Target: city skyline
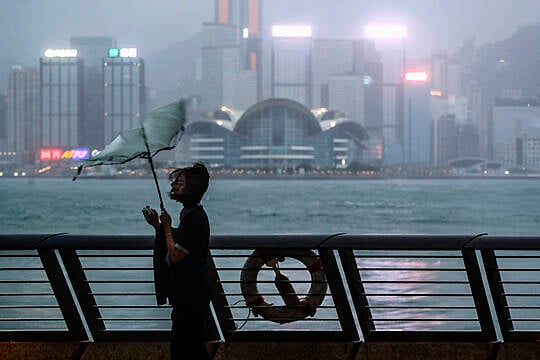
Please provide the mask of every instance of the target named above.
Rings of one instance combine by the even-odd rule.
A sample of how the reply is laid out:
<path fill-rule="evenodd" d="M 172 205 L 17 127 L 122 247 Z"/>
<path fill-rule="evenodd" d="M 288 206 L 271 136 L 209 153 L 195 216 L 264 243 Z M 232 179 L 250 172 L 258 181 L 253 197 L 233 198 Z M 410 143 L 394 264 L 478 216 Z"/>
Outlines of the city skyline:
<path fill-rule="evenodd" d="M 271 24 L 282 23 L 301 23 L 312 25 L 316 38 L 362 38 L 364 26 L 373 23 L 400 23 L 408 27 L 407 48 L 411 55 L 429 56 L 432 51 L 444 50 L 453 53 L 468 39 L 475 38 L 478 44 L 496 42 L 508 37 L 521 27 L 537 23 L 540 5 L 536 0 L 499 0 L 495 1 L 477 0 L 472 1 L 460 0 L 442 3 L 418 0 L 394 1 L 379 1 L 375 4 L 364 4 L 348 0 L 333 1 L 331 6 L 325 0 L 295 0 L 295 9 L 290 9 L 290 3 L 283 0 L 263 1 L 264 26 L 268 29 Z M 99 0 L 88 3 L 59 0 L 43 2 L 32 0 L 2 1 L 0 16 L 0 46 L 5 51 L 0 57 L 5 61 L 19 62 L 31 66 L 46 48 L 59 48 L 69 46 L 69 37 L 76 35 L 92 36 L 105 35 L 116 37 L 125 47 L 137 47 L 141 49 L 141 56 L 146 57 L 175 43 L 189 38 L 202 30 L 203 23 L 213 18 L 214 0 L 190 4 L 169 0 L 164 0 L 150 6 L 143 0 L 130 1 L 120 0 L 113 2 Z M 328 14 L 333 14 L 331 19 L 339 19 L 339 26 L 328 19 Z"/>

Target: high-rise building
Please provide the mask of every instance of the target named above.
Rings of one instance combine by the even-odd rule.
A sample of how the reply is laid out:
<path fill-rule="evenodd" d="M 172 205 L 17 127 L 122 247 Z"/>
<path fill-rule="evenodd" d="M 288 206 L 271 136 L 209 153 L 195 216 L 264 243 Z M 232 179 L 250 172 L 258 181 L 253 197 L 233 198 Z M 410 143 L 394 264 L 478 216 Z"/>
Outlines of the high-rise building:
<path fill-rule="evenodd" d="M 19 165 L 28 165 L 33 163 L 37 149 L 39 130 L 39 79 L 37 70 L 33 68 L 25 68 L 19 65 L 14 65 L 10 71 L 8 81 L 6 138 L 8 152 L 15 153 L 15 162 Z"/>
<path fill-rule="evenodd" d="M 407 29 L 399 25 L 368 25 L 365 30 L 365 37 L 374 39 L 377 51 L 380 55 L 382 66 L 382 138 L 384 149 L 384 162 L 390 164 L 400 163 L 404 160 L 403 137 L 403 75 L 406 63 L 405 54 L 405 39 L 407 35 Z"/>
<path fill-rule="evenodd" d="M 493 109 L 492 128 L 490 139 L 490 146 L 492 150 L 493 160 L 501 162 L 508 167 L 512 164 L 512 157 L 508 155 L 508 150 L 516 137 L 522 138 L 526 138 L 528 133 L 532 133 L 540 128 L 540 103 L 535 99 L 520 99 L 516 100 L 510 99 L 498 99 Z"/>
<path fill-rule="evenodd" d="M 140 124 L 141 116 L 146 112 L 145 103 L 145 83 L 144 60 L 137 56 L 137 48 L 109 48 L 108 55 L 103 61 L 104 86 L 104 143 L 107 144 L 120 132 L 131 128 L 136 127 Z"/>
<path fill-rule="evenodd" d="M 223 106 L 245 109 L 262 98 L 262 85 L 261 26 L 260 16 L 262 3 L 258 0 L 215 0 L 215 22 L 203 24 L 202 65 L 202 85 L 201 110 L 206 111 Z"/>
<path fill-rule="evenodd" d="M 73 49 L 49 49 L 40 60 L 40 81 L 41 107 L 40 111 L 41 117 L 41 138 L 40 145 L 44 147 L 53 147 L 68 148 L 87 144 L 81 130 L 83 126 L 83 62 L 77 55 L 77 51 Z"/>
<path fill-rule="evenodd" d="M 430 162 L 431 156 L 431 127 L 430 104 L 430 89 L 427 72 L 423 71 L 417 72 L 409 72 L 405 73 L 404 96 L 404 116 L 403 137 L 404 163 L 427 166 Z"/>
<path fill-rule="evenodd" d="M 312 71 L 311 67 L 312 47 L 312 31 L 310 26 L 279 26 L 277 25 L 272 27 L 272 43 L 271 88 L 273 98 L 284 98 L 294 100 L 309 108 L 312 108 L 312 98 L 311 94 L 312 84 Z"/>
<path fill-rule="evenodd" d="M 5 143 L 7 139 L 7 95 L 0 95 L 0 150 L 4 150 L 6 145 Z"/>
<path fill-rule="evenodd" d="M 329 79 L 331 75 L 336 75 L 349 74 L 353 73 L 354 65 L 353 41 L 349 40 L 340 40 L 314 39 L 313 44 L 312 69 L 312 88 L 311 92 L 312 96 L 311 103 L 314 108 L 329 108 Z"/>
<path fill-rule="evenodd" d="M 434 165 L 439 167 L 448 168 L 449 161 L 458 158 L 457 143 L 457 127 L 454 115 L 445 115 L 437 119 L 434 123 Z"/>
<path fill-rule="evenodd" d="M 107 55 L 108 49 L 116 47 L 116 41 L 112 37 L 102 36 L 75 36 L 70 39 L 70 45 L 72 49 L 77 49 L 78 57 L 82 60 L 84 81 L 81 83 L 84 95 L 82 99 L 81 107 L 83 120 L 80 131 L 82 143 L 93 148 L 99 148 L 103 147 L 104 133 L 104 97 L 103 74 L 103 60 Z"/>
<path fill-rule="evenodd" d="M 356 122 L 365 126 L 364 93 L 364 80 L 363 76 L 351 74 L 349 75 L 333 75 L 329 76 L 328 84 L 329 90 L 329 101 L 328 105 L 329 109 L 340 109 L 345 111 L 349 120 Z"/>

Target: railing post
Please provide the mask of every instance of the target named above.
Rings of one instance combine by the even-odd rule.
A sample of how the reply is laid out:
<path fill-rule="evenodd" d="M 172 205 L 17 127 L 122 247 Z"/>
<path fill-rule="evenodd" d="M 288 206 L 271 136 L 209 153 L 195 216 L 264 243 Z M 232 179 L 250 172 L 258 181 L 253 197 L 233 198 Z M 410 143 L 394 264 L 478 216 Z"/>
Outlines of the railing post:
<path fill-rule="evenodd" d="M 481 253 L 486 273 L 487 278 L 491 293 L 503 340 L 508 340 L 510 332 L 514 330 L 511 319 L 511 315 L 508 309 L 508 304 L 503 294 L 505 293 L 494 250 L 488 249 L 482 249 Z"/>
<path fill-rule="evenodd" d="M 85 274 L 80 261 L 75 250 L 69 249 L 61 249 L 59 251 L 70 280 L 75 292 L 93 338 L 95 339 L 99 339 L 101 334 L 105 329 L 105 325 L 101 318 L 101 314 L 98 308 Z"/>
<path fill-rule="evenodd" d="M 496 334 L 488 302 L 486 293 L 482 279 L 480 269 L 476 255 L 475 250 L 471 249 L 463 249 L 462 254 L 465 267 L 477 313 L 482 332 L 484 335 L 487 341 L 492 341 L 496 340 Z"/>
<path fill-rule="evenodd" d="M 319 249 L 319 254 L 323 263 L 323 267 L 326 274 L 328 285 L 329 285 L 340 323 L 346 340 L 355 341 L 359 339 L 356 327 L 353 320 L 352 311 L 350 307 L 340 273 L 338 268 L 336 259 L 332 249 Z"/>
<path fill-rule="evenodd" d="M 84 325 L 79 313 L 65 277 L 57 257 L 55 253 L 54 249 L 39 249 L 37 250 L 50 284 L 53 291 L 70 334 L 74 338 L 72 339 L 82 341 L 89 339 L 85 330 Z"/>
<path fill-rule="evenodd" d="M 358 269 L 353 250 L 339 250 L 339 254 L 342 262 L 343 268 L 349 287 L 350 292 L 353 299 L 353 303 L 355 307 L 362 332 L 365 340 L 368 341 L 372 340 L 371 335 L 375 328 L 368 302 Z"/>
<path fill-rule="evenodd" d="M 209 268 L 210 269 L 209 274 L 211 298 L 217 318 L 225 340 L 229 340 L 228 335 L 236 330 L 237 330 L 235 322 L 232 320 L 233 316 L 228 304 L 223 287 L 220 281 L 219 275 L 214 261 L 212 256 L 208 256 L 208 260 Z"/>

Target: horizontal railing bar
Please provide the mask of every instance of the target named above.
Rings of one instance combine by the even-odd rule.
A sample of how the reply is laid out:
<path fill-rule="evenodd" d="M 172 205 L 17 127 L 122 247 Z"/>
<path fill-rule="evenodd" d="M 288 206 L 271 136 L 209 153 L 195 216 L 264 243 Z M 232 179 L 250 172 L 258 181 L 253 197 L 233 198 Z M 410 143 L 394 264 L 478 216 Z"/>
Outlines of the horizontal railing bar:
<path fill-rule="evenodd" d="M 507 285 L 516 284 L 533 284 L 535 285 L 540 284 L 540 281 L 500 281 L 497 283 L 502 284 L 509 284 Z"/>
<path fill-rule="evenodd" d="M 511 318 L 507 320 L 518 322 L 535 322 L 540 321 L 540 318 Z"/>
<path fill-rule="evenodd" d="M 382 319 L 376 318 L 370 318 L 370 320 L 380 322 L 426 322 L 431 321 L 452 322 L 478 322 L 478 318 L 386 318 Z"/>
<path fill-rule="evenodd" d="M 510 309 L 540 309 L 540 306 L 505 306 L 505 308 Z"/>
<path fill-rule="evenodd" d="M 531 293 L 504 293 L 501 295 L 508 297 L 540 297 L 540 293 L 533 294 Z"/>
<path fill-rule="evenodd" d="M 397 306 L 364 306 L 364 308 L 377 309 L 424 309 L 428 310 L 431 309 L 468 309 L 472 310 L 473 309 L 477 309 L 473 306 L 408 306 L 404 305 L 400 306 L 395 305 Z"/>
<path fill-rule="evenodd" d="M 394 281 L 390 280 L 386 281 L 368 280 L 358 280 L 355 282 L 359 283 L 390 284 L 457 284 L 455 285 L 462 284 L 469 284 L 469 282 L 467 281 L 410 281 L 406 280 L 400 281 Z"/>
<path fill-rule="evenodd" d="M 123 283 L 127 283 L 131 284 L 136 283 L 134 284 L 142 283 L 140 284 L 154 283 L 154 281 L 152 280 L 86 280 L 83 282 L 91 284 L 111 283 L 116 284 Z"/>
<path fill-rule="evenodd" d="M 307 317 L 302 319 L 296 320 L 297 321 L 309 321 L 320 322 L 318 321 L 325 322 L 336 322 L 340 320 L 337 318 L 323 318 Z M 273 321 L 270 319 L 268 319 L 256 317 L 251 317 L 247 318 L 228 318 L 228 320 L 237 321 Z M 273 318 L 279 318 L 281 317 L 273 316 L 275 317 L 270 317 Z"/>
<path fill-rule="evenodd" d="M 140 317 L 134 318 L 136 317 L 124 318 L 106 318 L 100 317 L 97 319 L 104 321 L 127 321 L 125 322 L 132 321 L 171 321 L 171 317 Z"/>
<path fill-rule="evenodd" d="M 256 306 L 238 305 L 229 305 L 224 307 L 234 309 L 240 309 L 259 308 L 268 308 L 268 306 Z M 337 308 L 335 306 L 327 305 L 321 305 L 316 307 L 318 308 L 316 309 L 333 309 Z M 298 306 L 301 308 L 301 305 Z"/>
<path fill-rule="evenodd" d="M 540 256 L 528 255 L 522 255 L 524 256 L 518 255 L 495 255 L 496 259 L 540 259 Z"/>
<path fill-rule="evenodd" d="M 257 283 L 261 284 L 265 283 L 269 284 L 273 284 L 275 282 L 272 280 L 246 280 L 242 281 L 238 280 L 223 280 L 219 281 L 216 281 L 216 283 L 225 284 L 230 284 L 251 283 Z M 308 284 L 312 283 L 316 283 L 323 284 L 328 282 L 326 281 L 320 281 L 316 280 L 312 281 L 308 280 L 290 280 L 291 283 L 308 283 Z"/>
<path fill-rule="evenodd" d="M 273 268 L 269 267 L 245 267 L 247 268 L 239 267 L 228 267 L 218 268 L 216 267 L 211 269 L 221 271 L 273 271 Z M 279 267 L 279 271 L 285 270 L 289 271 L 294 270 L 303 271 L 307 271 L 307 267 Z"/>
<path fill-rule="evenodd" d="M 153 292 L 139 292 L 119 293 L 118 292 L 112 293 L 101 293 L 93 292 L 92 295 L 97 296 L 150 296 L 150 295 L 154 296 L 156 294 Z"/>
<path fill-rule="evenodd" d="M 54 296 L 54 293 L 0 293 L 0 296 Z"/>
<path fill-rule="evenodd" d="M 462 259 L 462 256 L 458 255 L 356 255 L 356 253 L 353 257 L 358 259 L 359 258 L 369 258 L 392 259 L 399 258 L 408 259 Z"/>
<path fill-rule="evenodd" d="M 40 256 L 36 253 L 34 254 L 0 254 L 0 258 L 37 258 Z"/>
<path fill-rule="evenodd" d="M 0 309 L 43 309 L 60 308 L 58 305 L 0 305 Z"/>
<path fill-rule="evenodd" d="M 260 292 L 258 293 L 220 293 L 220 295 L 231 296 L 254 296 L 258 295 L 269 296 L 280 296 L 280 294 L 278 293 L 266 293 Z M 327 296 L 331 294 L 315 293 L 312 294 L 308 293 L 295 293 L 295 295 L 302 296 L 310 296 L 308 295 L 315 296 Z"/>
<path fill-rule="evenodd" d="M 362 295 L 371 297 L 374 296 L 393 296 L 397 297 L 402 296 L 433 296 L 454 297 L 471 297 L 472 295 L 473 294 L 461 293 L 457 293 L 453 294 L 447 293 L 401 293 L 397 294 L 383 293 L 361 293 Z"/>
<path fill-rule="evenodd" d="M 0 267 L 0 271 L 41 271 L 45 269 L 42 267 Z"/>
<path fill-rule="evenodd" d="M 83 267 L 83 270 L 88 271 L 116 271 L 120 270 L 124 271 L 129 270 L 133 271 L 136 270 L 136 271 L 143 270 L 153 270 L 153 267 Z"/>
<path fill-rule="evenodd" d="M 77 253 L 78 257 L 81 258 L 104 258 L 102 259 L 109 258 L 113 259 L 116 258 L 152 258 L 152 254 L 151 253 L 147 254 L 85 254 Z"/>
<path fill-rule="evenodd" d="M 0 322 L 5 321 L 15 322 L 18 321 L 36 322 L 55 321 L 65 321 L 65 319 L 63 318 L 0 318 Z"/>
<path fill-rule="evenodd" d="M 455 271 L 464 272 L 466 268 L 408 268 L 388 267 L 370 267 L 366 268 L 357 268 L 357 270 L 362 271 L 428 271 L 432 272 L 441 271 Z"/>
<path fill-rule="evenodd" d="M 296 253 L 290 250 L 288 250 L 282 255 L 280 255 L 274 254 L 268 257 L 273 258 L 279 258 L 283 257 L 286 258 L 290 258 L 293 256 L 300 256 L 303 258 L 317 258 L 320 256 L 316 255 L 305 255 L 305 253 L 304 252 L 300 252 Z M 252 255 L 250 254 L 229 254 L 231 255 L 223 254 L 212 254 L 213 259 L 214 258 L 246 258 L 250 256 Z"/>
<path fill-rule="evenodd" d="M 3 284 L 18 284 L 39 283 L 49 283 L 49 281 L 47 280 L 0 280 L 0 283 Z"/>
<path fill-rule="evenodd" d="M 159 305 L 92 305 L 92 307 L 102 309 L 110 308 L 113 309 L 119 308 L 117 309 L 125 309 L 123 308 L 130 309 L 140 308 L 157 309 L 167 309 L 171 307 L 162 305 L 158 306 Z"/>
<path fill-rule="evenodd" d="M 516 272 L 531 271 L 535 272 L 540 271 L 540 268 L 499 268 L 496 270 L 501 271 L 509 271 Z"/>

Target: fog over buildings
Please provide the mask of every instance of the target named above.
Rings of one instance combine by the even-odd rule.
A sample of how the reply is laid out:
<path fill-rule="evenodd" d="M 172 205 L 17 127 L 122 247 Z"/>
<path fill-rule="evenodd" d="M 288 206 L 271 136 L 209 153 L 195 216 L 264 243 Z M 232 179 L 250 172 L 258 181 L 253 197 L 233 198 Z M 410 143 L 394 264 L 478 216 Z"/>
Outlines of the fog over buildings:
<path fill-rule="evenodd" d="M 96 0 L 92 1 L 54 0 L 3 0 L 0 5 L 0 61 L 25 65 L 35 65 L 38 58 L 46 48 L 59 48 L 69 45 L 69 37 L 77 35 L 96 35 L 113 36 L 127 46 L 135 46 L 139 48 L 141 56 L 148 57 L 153 53 L 158 52 L 179 41 L 188 39 L 201 31 L 203 22 L 211 21 L 214 13 L 214 0 L 190 1 L 166 0 L 153 1 L 141 0 Z M 479 44 L 499 41 L 509 36 L 522 26 L 536 23 L 540 14 L 540 3 L 535 0 L 467 0 L 439 1 L 411 0 L 381 0 L 368 2 L 351 0 L 272 0 L 263 2 L 264 21 L 266 25 L 277 23 L 301 23 L 313 25 L 315 37 L 322 38 L 357 38 L 361 36 L 365 25 L 375 22 L 406 24 L 409 30 L 407 47 L 413 55 L 427 56 L 434 50 L 444 50 L 450 52 L 457 50 L 466 39 L 475 38 Z M 5 82 L 6 75 L 2 73 L 1 77 Z"/>
<path fill-rule="evenodd" d="M 191 120 L 208 124 L 188 131 L 194 139 L 211 138 L 210 143 L 190 148 L 185 140 L 182 150 L 191 156 L 177 161 L 207 160 L 216 165 L 240 165 L 243 158 L 266 160 L 250 165 L 294 166 L 307 165 L 298 159 L 315 159 L 311 165 L 344 167 L 354 162 L 387 166 L 403 164 L 427 167 L 445 167 L 458 158 L 476 158 L 499 163 L 505 168 L 527 167 L 540 169 L 540 152 L 532 152 L 540 138 L 532 129 L 540 126 L 536 111 L 521 107 L 540 108 L 540 76 L 527 73 L 540 57 L 534 49 L 540 37 L 540 3 L 536 0 L 473 0 L 435 1 L 414 0 L 363 2 L 351 0 L 269 0 L 265 1 L 221 0 L 188 1 L 100 0 L 89 2 L 62 0 L 4 0 L 0 5 L 0 94 L 5 115 L 0 117 L 0 162 L 9 163 L 15 150 L 29 164 L 35 162 L 39 147 L 98 148 L 127 126 L 136 123 L 142 112 L 180 97 L 190 99 Z M 63 72 L 63 60 L 43 60 L 45 49 L 62 49 L 79 47 L 80 65 L 71 65 L 72 77 L 44 80 L 44 73 Z M 365 32 L 367 24 L 398 24 L 406 27 L 406 35 L 397 40 L 368 39 Z M 272 25 L 310 25 L 310 34 L 301 40 L 271 34 Z M 103 52 L 108 48 L 137 48 L 136 59 L 123 61 Z M 266 134 L 263 126 L 270 126 L 268 143 L 239 140 L 248 133 Z M 74 92 L 55 108 L 55 100 L 64 88 Z M 217 139 L 233 146 L 216 155 L 218 147 L 209 144 Z M 313 134 L 306 126 L 319 126 L 318 141 L 297 134 Z M 231 108 L 230 115 L 208 115 L 226 105 Z M 21 135 L 25 128 L 38 122 L 41 129 Z M 290 102 L 264 102 L 277 97 L 297 102 L 301 108 Z M 301 155 L 281 152 L 283 147 L 304 151 Z M 40 144 L 34 151 L 26 149 L 34 137 Z M 318 125 L 301 125 L 304 117 L 311 117 Z M 36 109 L 38 95 L 50 100 Z M 415 77 L 424 71 L 428 75 L 423 81 Z M 416 72 L 411 79 L 404 78 L 404 72 Z M 115 110 L 115 101 L 124 102 L 120 110 Z M 273 118 L 284 111 L 286 120 Z M 263 129 L 253 125 L 262 118 Z M 221 116 L 232 123 L 224 127 Z M 241 149 L 251 149 L 251 153 L 243 154 Z M 269 153 L 259 153 L 265 145 Z M 246 126 L 247 117 L 255 123 Z M 326 150 L 325 144 L 335 144 Z"/>

